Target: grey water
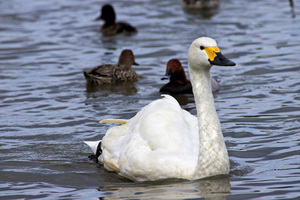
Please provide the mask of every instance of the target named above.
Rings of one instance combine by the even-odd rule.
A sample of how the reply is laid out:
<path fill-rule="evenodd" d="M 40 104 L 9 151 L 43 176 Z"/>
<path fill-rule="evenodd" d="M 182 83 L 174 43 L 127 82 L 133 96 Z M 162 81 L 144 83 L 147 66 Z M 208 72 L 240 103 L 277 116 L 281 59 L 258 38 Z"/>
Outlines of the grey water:
<path fill-rule="evenodd" d="M 51 0 L 47 1 L 27 0 L 0 1 L 0 199 L 220 199 L 300 199 L 300 39 L 299 2 L 294 2 L 295 8 L 291 7 L 288 0 L 255 0 L 251 1 L 229 0 L 222 0 L 219 8 L 210 12 L 191 12 L 182 9 L 180 0 L 142 1 Z M 191 42 L 201 36 L 208 36 L 216 39 L 221 50 L 229 58 L 238 64 L 234 67 L 212 67 L 212 75 L 220 80 L 221 88 L 214 96 L 231 163 L 230 175 L 195 181 L 170 180 L 142 183 L 135 183 L 119 176 L 88 160 L 91 150 L 83 144 L 83 140 L 98 140 L 102 138 L 110 124 L 98 124 L 99 119 L 114 118 L 128 119 L 150 102 L 160 97 L 159 89 L 166 81 L 160 79 L 164 75 L 166 62 L 174 57 L 180 59 L 187 72 L 187 50 Z M 120 52 L 127 48 L 132 49 L 140 66 L 133 66 L 140 77 L 137 83 L 93 88 L 87 86 L 82 71 L 100 64 L 112 64 L 117 62 Z M 104 37 L 98 32 L 102 22 L 93 20 L 98 16 L 101 6 L 106 3 L 112 3 L 117 13 L 117 19 L 129 22 L 138 28 L 138 34 L 130 36 L 122 35 L 111 37 Z M 192 95 L 177 95 L 176 97 L 184 109 L 196 114 L 194 101 Z"/>

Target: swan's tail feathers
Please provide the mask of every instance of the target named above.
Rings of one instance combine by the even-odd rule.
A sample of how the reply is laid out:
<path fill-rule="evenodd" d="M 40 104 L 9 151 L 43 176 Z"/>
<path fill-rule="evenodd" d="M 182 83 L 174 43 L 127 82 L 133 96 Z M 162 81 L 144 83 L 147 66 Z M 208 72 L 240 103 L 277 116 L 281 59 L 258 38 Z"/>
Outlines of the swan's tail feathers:
<path fill-rule="evenodd" d="M 88 145 L 92 150 L 94 154 L 87 157 L 91 160 L 95 161 L 97 164 L 99 160 L 98 159 L 99 157 L 102 153 L 102 144 L 101 146 L 102 141 L 100 140 L 98 141 L 84 141 L 84 143 Z"/>
<path fill-rule="evenodd" d="M 125 124 L 129 121 L 121 119 L 120 119 L 105 119 L 98 122 L 101 123 L 114 123 Z"/>

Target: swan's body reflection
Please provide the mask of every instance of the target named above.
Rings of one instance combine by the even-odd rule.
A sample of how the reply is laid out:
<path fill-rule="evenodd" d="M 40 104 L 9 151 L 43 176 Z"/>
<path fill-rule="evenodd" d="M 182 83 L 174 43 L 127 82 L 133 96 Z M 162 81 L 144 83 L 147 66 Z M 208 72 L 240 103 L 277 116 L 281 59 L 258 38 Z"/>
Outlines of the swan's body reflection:
<path fill-rule="evenodd" d="M 195 181 L 184 181 L 172 180 L 155 182 L 141 183 L 135 183 L 123 185 L 107 186 L 99 189 L 102 194 L 100 199 L 186 199 L 203 198 L 207 200 L 213 199 L 214 200 L 224 200 L 230 193 L 231 188 L 229 178 L 228 176 L 220 176 L 207 179 L 203 179 Z"/>

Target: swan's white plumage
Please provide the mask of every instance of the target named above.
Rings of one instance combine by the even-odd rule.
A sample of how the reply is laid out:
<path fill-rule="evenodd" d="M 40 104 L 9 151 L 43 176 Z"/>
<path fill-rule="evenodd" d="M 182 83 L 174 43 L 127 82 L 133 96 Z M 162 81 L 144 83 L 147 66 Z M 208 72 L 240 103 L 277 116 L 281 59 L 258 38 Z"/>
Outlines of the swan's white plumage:
<path fill-rule="evenodd" d="M 123 176 L 136 180 L 148 180 L 151 175 L 151 180 L 176 177 L 180 178 L 184 178 L 193 170 L 191 167 L 195 168 L 197 162 L 198 144 L 197 118 L 186 111 L 181 109 L 175 98 L 165 94 L 163 98 L 155 101 L 146 106 L 132 118 L 128 120 L 126 124 L 109 128 L 102 141 L 102 147 L 103 151 L 101 160 L 104 164 L 106 169 L 119 172 Z M 182 177 L 177 176 L 181 174 Z"/>
<path fill-rule="evenodd" d="M 229 173 L 229 163 L 227 151 L 214 105 L 213 97 L 211 91 L 209 70 L 211 66 L 206 53 L 199 46 L 212 47 L 216 47 L 216 42 L 210 38 L 199 38 L 191 44 L 189 51 L 189 67 L 197 111 L 197 117 L 182 109 L 178 103 L 172 96 L 166 95 L 161 99 L 152 102 L 143 108 L 132 118 L 126 121 L 121 125 L 115 126 L 108 129 L 102 141 L 102 153 L 99 160 L 107 170 L 115 171 L 121 175 L 133 180 L 138 181 L 155 180 L 167 178 L 179 178 L 193 180 L 210 176 Z M 88 144 L 92 149 L 97 146 Z M 114 122 L 110 120 L 107 122 Z"/>

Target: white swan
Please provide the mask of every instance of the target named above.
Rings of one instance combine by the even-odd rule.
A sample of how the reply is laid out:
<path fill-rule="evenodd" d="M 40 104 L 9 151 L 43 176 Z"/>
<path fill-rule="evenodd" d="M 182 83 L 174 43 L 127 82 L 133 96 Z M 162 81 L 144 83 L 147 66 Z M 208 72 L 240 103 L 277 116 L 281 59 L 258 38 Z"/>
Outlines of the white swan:
<path fill-rule="evenodd" d="M 195 40 L 191 45 L 188 52 L 188 64 L 190 72 L 197 112 L 197 117 L 182 109 L 176 100 L 172 97 L 164 94 L 164 98 L 154 101 L 147 105 L 132 118 L 128 120 L 121 120 L 107 119 L 99 122 L 112 122 L 121 123 L 121 125 L 112 127 L 108 129 L 102 141 L 90 142 L 84 142 L 90 146 L 97 158 L 102 163 L 107 170 L 114 171 L 123 176 L 135 181 L 149 181 L 170 178 L 176 178 L 192 180 L 229 173 L 229 161 L 227 151 L 223 137 L 219 120 L 215 109 L 213 96 L 211 91 L 210 72 L 211 65 L 235 66 L 235 63 L 229 60 L 222 55 L 215 40 L 207 37 L 203 37 Z"/>

